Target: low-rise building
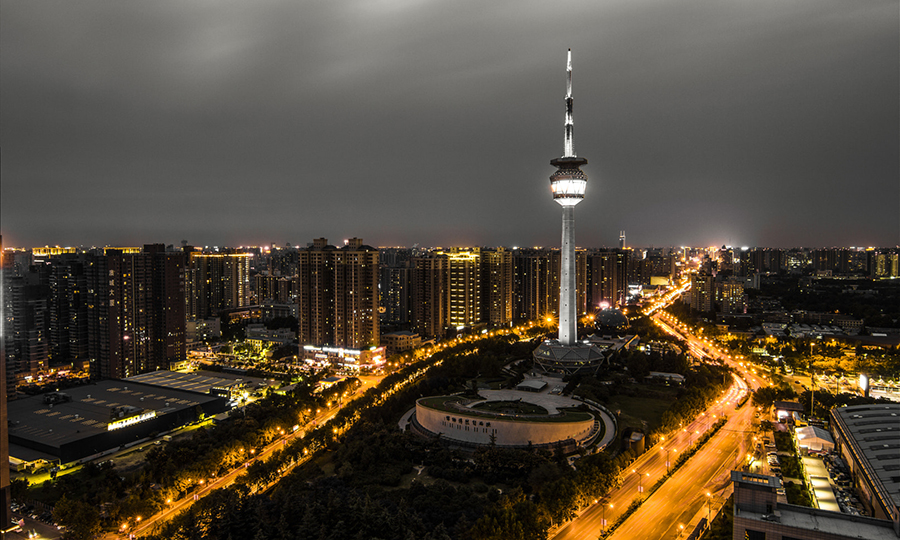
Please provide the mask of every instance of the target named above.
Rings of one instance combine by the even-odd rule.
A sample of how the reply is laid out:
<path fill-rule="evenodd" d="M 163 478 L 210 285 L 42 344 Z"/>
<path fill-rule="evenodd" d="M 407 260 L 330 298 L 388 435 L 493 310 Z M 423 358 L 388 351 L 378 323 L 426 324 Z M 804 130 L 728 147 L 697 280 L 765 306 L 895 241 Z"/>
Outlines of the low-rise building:
<path fill-rule="evenodd" d="M 300 351 L 303 362 L 315 369 L 320 369 L 331 366 L 352 371 L 382 367 L 386 360 L 385 350 L 383 346 L 366 349 L 355 349 L 336 347 L 321 347 L 310 345 L 304 345 Z"/>
<path fill-rule="evenodd" d="M 386 355 L 389 356 L 417 348 L 421 345 L 421 338 L 419 334 L 407 331 L 399 331 L 381 335 L 381 343 L 386 349 Z"/>
<path fill-rule="evenodd" d="M 776 477 L 732 470 L 731 475 L 734 486 L 734 501 L 733 538 L 751 540 L 846 540 L 863 538 L 867 540 L 895 540 L 899 536 L 896 522 L 874 518 L 787 504 L 778 502 L 778 492 L 782 484 Z"/>

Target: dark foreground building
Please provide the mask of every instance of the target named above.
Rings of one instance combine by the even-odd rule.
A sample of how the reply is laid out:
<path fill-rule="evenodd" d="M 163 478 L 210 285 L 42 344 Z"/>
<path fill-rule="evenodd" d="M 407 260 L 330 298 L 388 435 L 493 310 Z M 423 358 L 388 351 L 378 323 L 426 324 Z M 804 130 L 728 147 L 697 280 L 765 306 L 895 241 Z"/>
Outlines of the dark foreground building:
<path fill-rule="evenodd" d="M 13 458 L 18 453 L 24 456 L 24 461 L 32 461 L 37 457 L 63 464 L 89 457 L 192 422 L 202 414 L 208 416 L 223 412 L 227 406 L 227 398 L 214 395 L 166 388 L 122 380 L 106 380 L 89 385 L 17 400 L 9 403 L 9 438 Z"/>
<path fill-rule="evenodd" d="M 780 483 L 776 477 L 732 470 L 732 479 L 734 483 L 734 507 L 733 540 L 841 540 L 862 538 L 868 540 L 894 540 L 900 536 L 896 522 L 788 504 L 777 503 L 777 493 Z"/>

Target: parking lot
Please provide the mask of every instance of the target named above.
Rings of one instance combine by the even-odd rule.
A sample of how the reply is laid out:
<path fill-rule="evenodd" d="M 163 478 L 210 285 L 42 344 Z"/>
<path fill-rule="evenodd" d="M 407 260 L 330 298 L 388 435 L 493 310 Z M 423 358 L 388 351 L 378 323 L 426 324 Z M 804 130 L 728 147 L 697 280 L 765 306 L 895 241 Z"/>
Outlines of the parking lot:
<path fill-rule="evenodd" d="M 13 525 L 21 520 L 22 524 L 20 530 L 11 532 L 6 534 L 5 539 L 57 539 L 62 537 L 62 532 L 53 524 L 52 517 L 48 511 L 37 508 L 31 505 L 25 505 L 13 502 L 11 506 L 13 517 Z"/>

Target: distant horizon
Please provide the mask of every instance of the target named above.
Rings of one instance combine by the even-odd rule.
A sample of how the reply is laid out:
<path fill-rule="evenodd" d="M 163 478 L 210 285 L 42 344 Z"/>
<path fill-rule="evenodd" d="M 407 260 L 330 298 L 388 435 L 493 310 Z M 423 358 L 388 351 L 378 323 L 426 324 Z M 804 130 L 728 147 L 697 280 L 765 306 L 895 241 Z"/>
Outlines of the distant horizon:
<path fill-rule="evenodd" d="M 900 245 L 888 246 L 844 246 L 840 245 L 802 246 L 736 245 L 663 245 L 659 244 L 637 245 L 626 244 L 626 249 L 727 249 L 740 250 L 763 249 L 850 249 L 859 251 L 885 249 L 900 249 Z M 104 248 L 118 248 L 141 247 L 145 245 L 156 244 L 181 248 L 181 241 L 177 242 L 146 241 L 126 243 L 87 244 L 89 243 L 73 244 L 11 245 L 5 234 L 0 234 L 3 239 L 3 250 L 31 250 L 45 248 L 78 249 L 85 250 Z M 473 248 L 540 249 L 559 249 L 558 245 L 475 244 L 456 243 L 452 244 L 408 245 L 378 245 L 367 241 L 364 236 L 360 237 L 364 244 L 379 249 L 412 249 L 417 247 L 421 249 Z M 243 249 L 272 248 L 284 249 L 289 248 L 305 248 L 312 244 L 312 239 L 303 243 L 286 242 L 280 243 L 240 244 L 196 244 L 188 242 L 188 246 L 201 249 Z M 581 245 L 576 242 L 576 249 L 617 249 L 619 245 Z M 344 244 L 344 240 L 354 237 L 343 237 L 336 241 L 326 237 L 329 245 L 340 246 Z"/>

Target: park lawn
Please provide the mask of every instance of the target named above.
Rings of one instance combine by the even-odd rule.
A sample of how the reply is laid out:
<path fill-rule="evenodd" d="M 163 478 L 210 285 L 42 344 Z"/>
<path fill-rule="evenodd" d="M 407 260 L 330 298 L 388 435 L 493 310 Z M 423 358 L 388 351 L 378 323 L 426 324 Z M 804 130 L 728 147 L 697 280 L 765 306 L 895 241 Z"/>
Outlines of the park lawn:
<path fill-rule="evenodd" d="M 663 413 L 670 408 L 675 399 L 663 399 L 655 397 L 651 397 L 616 395 L 611 398 L 607 406 L 609 410 L 613 412 L 620 411 L 618 418 L 620 430 L 627 427 L 644 429 L 643 421 L 647 423 L 647 428 L 651 429 L 658 424 Z"/>
<path fill-rule="evenodd" d="M 548 415 L 548 411 L 544 408 L 534 404 L 526 402 L 500 401 L 485 401 L 472 407 L 478 410 L 496 412 L 506 412 L 513 410 L 515 414 L 539 414 Z"/>

